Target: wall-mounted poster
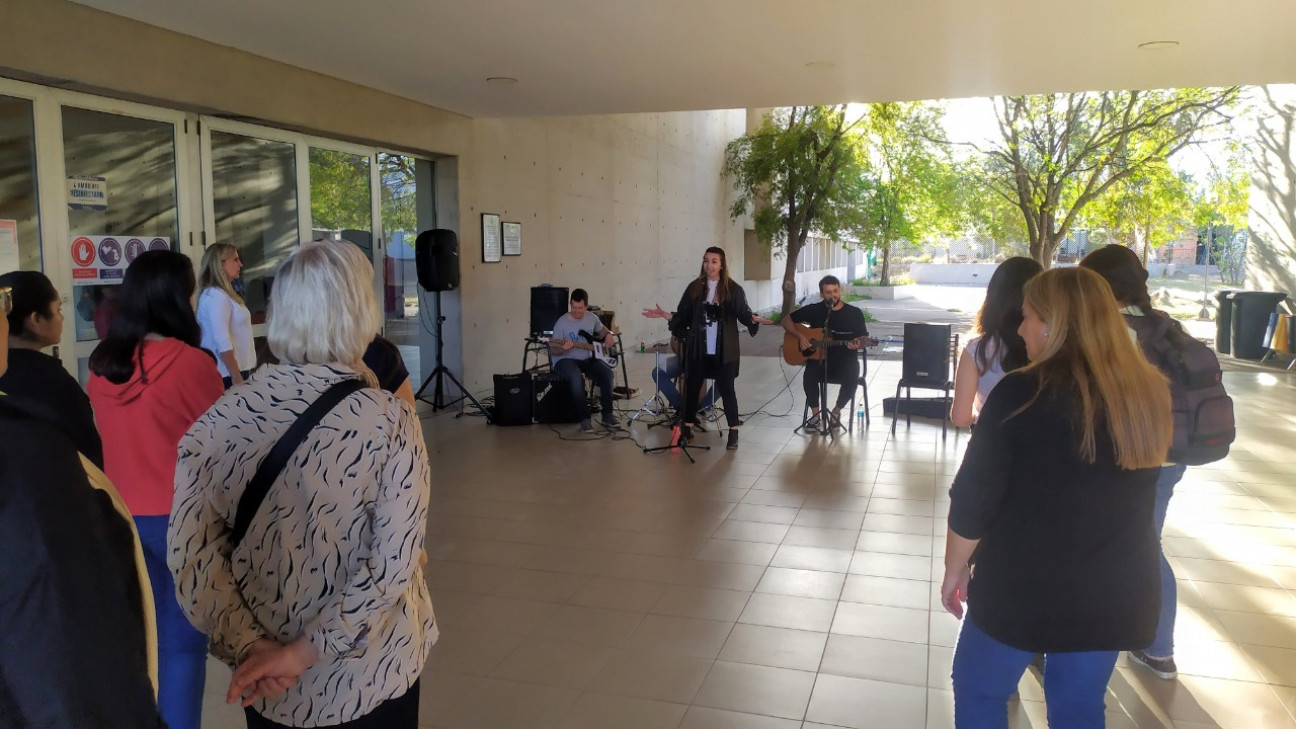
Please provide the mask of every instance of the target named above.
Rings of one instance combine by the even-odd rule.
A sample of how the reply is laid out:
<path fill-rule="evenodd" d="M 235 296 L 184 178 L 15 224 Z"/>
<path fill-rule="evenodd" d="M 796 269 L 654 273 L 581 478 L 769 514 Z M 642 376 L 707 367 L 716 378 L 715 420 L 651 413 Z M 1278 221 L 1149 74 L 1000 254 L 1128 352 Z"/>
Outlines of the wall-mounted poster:
<path fill-rule="evenodd" d="M 501 258 L 501 231 L 500 216 L 496 214 L 482 213 L 481 217 L 482 235 L 482 262 L 499 262 Z"/>
<path fill-rule="evenodd" d="M 171 250 L 170 238 L 157 236 L 87 236 L 73 236 L 70 247 L 76 318 L 75 325 L 78 342 L 103 338 L 116 312 L 116 286 L 121 283 L 126 269 L 133 260 L 147 250 Z"/>
<path fill-rule="evenodd" d="M 107 210 L 107 190 L 106 179 L 102 177 L 95 177 L 68 175 L 67 180 L 69 208 L 73 210 L 89 210 L 102 211 Z"/>
<path fill-rule="evenodd" d="M 502 222 L 503 255 L 510 256 L 520 256 L 522 251 L 522 224 L 519 222 Z"/>

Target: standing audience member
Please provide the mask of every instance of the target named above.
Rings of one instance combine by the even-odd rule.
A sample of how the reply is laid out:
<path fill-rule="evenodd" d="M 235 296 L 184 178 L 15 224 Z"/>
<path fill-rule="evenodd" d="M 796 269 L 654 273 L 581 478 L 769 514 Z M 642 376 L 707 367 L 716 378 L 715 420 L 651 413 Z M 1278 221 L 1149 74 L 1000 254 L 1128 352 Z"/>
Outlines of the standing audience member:
<path fill-rule="evenodd" d="M 1021 332 L 1031 364 L 1006 375 L 990 394 L 953 483 L 941 597 L 946 610 L 964 619 L 953 661 L 955 723 L 960 729 L 1007 728 L 1007 701 L 1036 652 L 1045 654 L 1043 677 L 1049 724 L 1054 727 L 1103 727 L 1105 722 L 1104 692 L 1119 653 L 1149 645 L 1157 626 L 1157 543 L 1151 526 L 1158 470 L 1171 444 L 1170 392 L 1165 377 L 1144 358 L 1130 338 L 1109 287 L 1099 275 L 1081 267 L 1046 271 L 1026 284 Z"/>
<path fill-rule="evenodd" d="M 123 507 L 97 467 L 80 456 L 60 425 L 31 414 L 9 396 L 0 395 L 0 713 L 0 726 L 36 729 L 63 729 L 67 727 L 163 727 L 155 696 L 156 643 L 151 622 L 152 599 L 137 540 Z M 0 285 L 0 338 L 8 337 L 11 302 L 9 287 Z M 0 348 L 0 379 L 6 374 L 10 350 Z"/>
<path fill-rule="evenodd" d="M 0 390 L 31 411 L 44 413 L 44 419 L 58 426 L 78 450 L 99 468 L 103 468 L 103 448 L 94 420 L 90 402 L 80 385 L 54 357 L 45 354 L 40 350 L 60 343 L 64 321 L 59 294 L 45 275 L 36 271 L 15 271 L 0 276 L 0 287 L 10 287 L 12 297 L 12 309 L 8 315 L 8 370 L 0 379 Z"/>
<path fill-rule="evenodd" d="M 1042 267 L 1032 259 L 1024 257 L 1010 257 L 997 267 L 988 285 L 985 299 L 978 313 L 975 325 L 975 336 L 968 339 L 958 362 L 950 418 L 953 424 L 960 427 L 970 426 L 974 423 L 990 392 L 1006 373 L 1028 364 L 1025 345 L 1018 331 L 1022 318 L 1023 289 L 1027 281 L 1042 272 Z"/>
<path fill-rule="evenodd" d="M 740 421 L 734 382 L 739 373 L 740 354 L 737 324 L 743 324 L 754 337 L 759 324 L 773 324 L 770 320 L 754 315 L 749 307 L 743 287 L 730 278 L 724 249 L 710 246 L 705 252 L 699 276 L 689 283 L 670 322 L 671 333 L 684 342 L 685 400 L 680 439 L 685 443 L 692 438 L 692 429 L 704 380 L 713 379 L 722 400 L 729 429 L 727 444 L 729 450 L 737 450 Z"/>
<path fill-rule="evenodd" d="M 1080 262 L 1080 266 L 1095 271 L 1109 283 L 1128 325 L 1138 336 L 1139 344 L 1148 360 L 1160 364 L 1150 329 L 1139 325 L 1143 321 L 1161 320 L 1176 328 L 1182 327 L 1165 313 L 1154 309 L 1146 285 L 1148 275 L 1137 255 L 1131 250 L 1121 245 L 1107 245 L 1090 253 Z M 1131 651 L 1130 657 L 1164 679 L 1174 679 L 1178 673 L 1174 658 L 1174 644 L 1173 635 L 1177 610 L 1177 584 L 1173 570 L 1162 550 L 1160 557 L 1161 588 L 1160 593 L 1160 615 L 1154 640 L 1145 649 Z M 1155 532 L 1159 543 L 1174 488 L 1185 474 L 1186 465 L 1167 462 L 1162 465 L 1156 483 L 1156 498 L 1154 512 Z"/>
<path fill-rule="evenodd" d="M 416 411 L 416 404 L 408 370 L 396 344 L 380 335 L 375 337 L 365 350 L 362 361 L 375 375 L 379 387 L 406 402 Z"/>
<path fill-rule="evenodd" d="M 167 564 L 167 525 L 172 502 L 177 446 L 182 436 L 222 393 L 221 381 L 211 357 L 198 347 L 202 335 L 190 304 L 196 287 L 192 263 L 182 254 L 169 251 L 148 251 L 137 257 L 127 270 L 118 294 L 119 310 L 106 337 L 90 355 L 89 394 L 104 442 L 106 474 L 119 490 L 134 519 L 144 550 L 154 596 L 159 636 L 159 707 L 170 729 L 197 729 L 200 723 L 206 659 L 206 638 L 190 626 L 176 603 L 175 589 Z"/>
<path fill-rule="evenodd" d="M 280 363 L 266 366 L 236 393 L 228 393 L 196 423 L 180 444 L 171 525 L 171 560 L 181 604 L 196 627 L 209 634 L 212 653 L 235 669 L 226 699 L 243 703 L 249 727 L 371 727 L 416 729 L 418 721 L 418 677 L 438 633 L 423 571 L 430 474 L 426 448 L 412 407 L 379 388 L 360 359 L 378 330 L 380 314 L 372 285 L 372 268 L 361 251 L 348 243 L 321 241 L 304 244 L 279 267 L 270 300 L 268 344 Z M 326 392 L 360 380 L 366 383 L 329 410 L 286 459 L 261 500 L 245 501 L 249 481 L 287 430 Z M 241 538 L 235 531 L 236 522 L 247 527 Z"/>
<path fill-rule="evenodd" d="M 218 243 L 208 248 L 204 255 L 199 283 L 200 294 L 197 306 L 197 318 L 202 330 L 202 346 L 216 357 L 218 369 L 226 389 L 243 381 L 257 363 L 252 332 L 251 315 L 243 299 L 233 288 L 233 282 L 240 277 L 243 265 L 237 249 L 232 244 Z"/>

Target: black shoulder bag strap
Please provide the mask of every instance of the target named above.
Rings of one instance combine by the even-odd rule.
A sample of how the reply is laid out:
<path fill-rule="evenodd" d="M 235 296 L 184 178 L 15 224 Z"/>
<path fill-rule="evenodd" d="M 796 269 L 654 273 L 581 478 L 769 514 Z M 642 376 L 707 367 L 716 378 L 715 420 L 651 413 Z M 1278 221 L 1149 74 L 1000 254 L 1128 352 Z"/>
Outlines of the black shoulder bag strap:
<path fill-rule="evenodd" d="M 328 412 L 349 395 L 365 387 L 364 383 L 357 379 L 347 379 L 334 384 L 304 411 L 277 442 L 268 455 L 263 459 L 238 503 L 231 540 L 233 548 L 237 547 L 244 537 L 270 488 L 279 475 L 294 452 Z"/>

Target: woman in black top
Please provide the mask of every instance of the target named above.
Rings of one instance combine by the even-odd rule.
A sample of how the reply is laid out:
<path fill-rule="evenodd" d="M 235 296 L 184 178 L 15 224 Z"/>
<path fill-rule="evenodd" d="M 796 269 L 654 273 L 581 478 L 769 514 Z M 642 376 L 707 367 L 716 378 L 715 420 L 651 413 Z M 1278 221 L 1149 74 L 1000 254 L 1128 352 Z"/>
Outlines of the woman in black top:
<path fill-rule="evenodd" d="M 670 320 L 671 333 L 684 342 L 683 359 L 685 370 L 685 402 L 681 430 L 681 440 L 687 442 L 692 436 L 691 424 L 695 419 L 702 380 L 714 378 L 716 390 L 721 394 L 729 430 L 727 449 L 734 450 L 738 445 L 739 416 L 734 385 L 739 365 L 738 323 L 745 325 L 753 337 L 760 324 L 773 324 L 770 320 L 754 315 L 747 302 L 743 288 L 729 277 L 725 252 L 720 247 L 710 247 L 705 252 L 699 277 L 692 281 L 682 296 L 675 315 Z"/>
<path fill-rule="evenodd" d="M 1171 442 L 1170 397 L 1166 379 L 1143 357 L 1129 335 L 1108 284 L 1092 270 L 1069 268 L 1050 270 L 1027 283 L 1020 330 L 1031 364 L 1006 376 L 989 395 L 952 488 L 942 596 L 944 607 L 959 618 L 969 605 L 954 659 L 955 722 L 958 727 L 1007 727 L 1007 701 L 1035 653 L 1045 653 L 1045 693 L 1051 727 L 1103 727 L 1104 693 L 1119 651 L 1142 648 L 1150 643 L 1156 627 L 1159 598 L 1158 551 L 1152 518 L 1155 480 Z"/>
<path fill-rule="evenodd" d="M 103 469 L 103 450 L 88 397 L 77 381 L 63 367 L 60 361 L 40 350 L 60 343 L 63 326 L 62 301 L 46 275 L 35 271 L 13 271 L 0 276 L 0 287 L 12 288 L 12 311 L 8 314 L 9 334 L 7 343 L 9 354 L 9 369 L 0 379 L 0 390 L 10 397 L 12 403 L 34 416 L 51 423 L 63 431 L 76 448 L 97 466 Z"/>

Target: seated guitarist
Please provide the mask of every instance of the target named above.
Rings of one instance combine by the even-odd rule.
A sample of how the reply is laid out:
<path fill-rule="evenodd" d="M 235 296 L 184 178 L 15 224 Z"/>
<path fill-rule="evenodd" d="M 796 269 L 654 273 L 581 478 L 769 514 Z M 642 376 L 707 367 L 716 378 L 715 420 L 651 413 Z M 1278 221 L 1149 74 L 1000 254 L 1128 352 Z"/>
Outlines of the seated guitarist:
<path fill-rule="evenodd" d="M 803 381 L 806 398 L 811 410 L 811 418 L 806 424 L 812 428 L 820 423 L 820 386 L 826 366 L 829 381 L 841 385 L 831 416 L 834 424 L 840 424 L 840 410 L 850 402 L 857 386 L 860 374 L 857 352 L 863 345 L 862 339 L 869 336 L 862 310 L 841 301 L 840 282 L 835 276 L 827 275 L 818 282 L 822 301 L 799 308 L 780 321 L 787 332 L 797 337 L 803 351 L 811 348 L 812 343 L 806 333 L 808 327 L 823 328 L 828 339 L 847 342 L 844 346 L 829 347 L 826 361 L 808 362 L 805 367 Z"/>
<path fill-rule="evenodd" d="M 581 418 L 580 428 L 583 433 L 592 431 L 589 407 L 586 401 L 582 373 L 592 379 L 600 390 L 601 422 L 606 428 L 617 429 L 619 424 L 612 407 L 614 376 L 613 370 L 595 359 L 592 351 L 577 347 L 578 342 L 599 342 L 610 350 L 613 346 L 613 333 L 603 326 L 598 316 L 588 312 L 588 294 L 584 289 L 576 288 L 570 293 L 570 310 L 555 322 L 550 347 L 553 370 L 565 378 Z"/>

